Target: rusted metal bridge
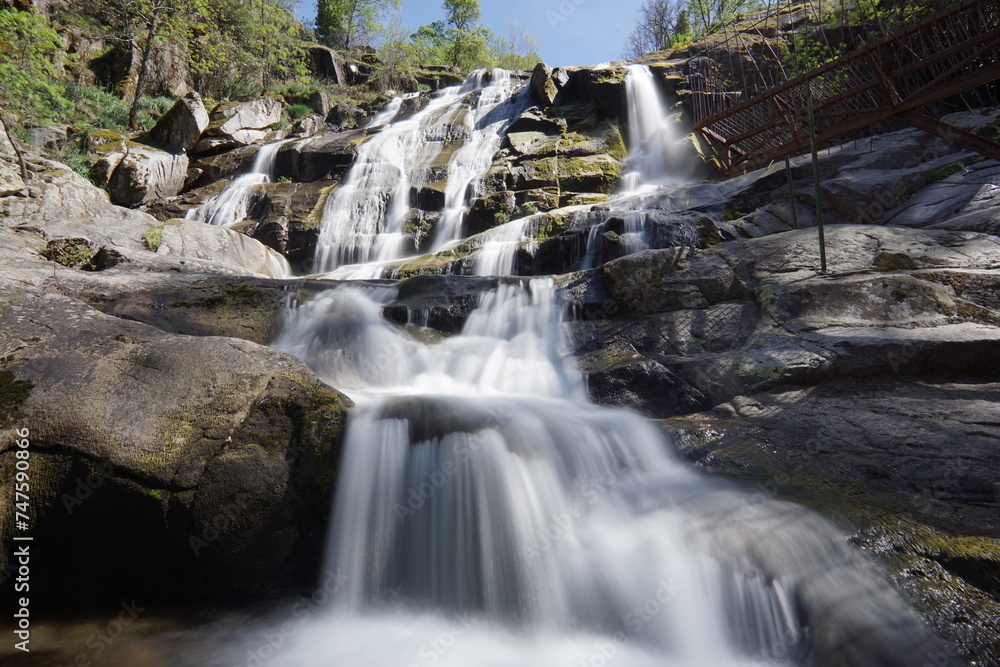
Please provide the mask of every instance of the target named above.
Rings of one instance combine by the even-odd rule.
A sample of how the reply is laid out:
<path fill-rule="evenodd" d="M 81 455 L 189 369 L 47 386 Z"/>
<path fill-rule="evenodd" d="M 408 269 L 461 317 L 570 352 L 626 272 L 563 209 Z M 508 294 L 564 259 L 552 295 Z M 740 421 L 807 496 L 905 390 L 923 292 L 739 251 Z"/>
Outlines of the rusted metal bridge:
<path fill-rule="evenodd" d="M 964 0 L 939 10 L 793 78 L 783 77 L 781 61 L 765 34 L 780 33 L 780 15 L 767 11 L 748 23 L 759 37 L 754 55 L 743 34 L 733 34 L 750 57 L 743 59 L 744 79 L 720 72 L 719 61 L 707 56 L 693 60 L 689 78 L 696 131 L 723 171 L 731 174 L 767 164 L 772 161 L 858 131 L 882 121 L 899 120 L 993 158 L 1000 159 L 1000 145 L 917 112 L 919 108 L 1000 80 L 1000 0 Z M 785 18 L 790 23 L 793 17 L 786 10 Z"/>

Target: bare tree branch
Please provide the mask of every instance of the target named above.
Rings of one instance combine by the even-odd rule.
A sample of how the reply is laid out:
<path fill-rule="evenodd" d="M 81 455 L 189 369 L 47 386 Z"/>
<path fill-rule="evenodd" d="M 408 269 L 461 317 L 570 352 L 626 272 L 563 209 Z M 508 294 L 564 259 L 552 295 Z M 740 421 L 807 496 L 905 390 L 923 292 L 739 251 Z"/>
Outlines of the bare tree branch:
<path fill-rule="evenodd" d="M 23 153 L 20 148 L 15 138 L 12 134 L 4 114 L 0 110 L 0 125 L 2 125 L 4 132 L 15 153 L 16 158 L 18 159 L 22 181 L 27 183 L 28 179 L 28 174 Z"/>

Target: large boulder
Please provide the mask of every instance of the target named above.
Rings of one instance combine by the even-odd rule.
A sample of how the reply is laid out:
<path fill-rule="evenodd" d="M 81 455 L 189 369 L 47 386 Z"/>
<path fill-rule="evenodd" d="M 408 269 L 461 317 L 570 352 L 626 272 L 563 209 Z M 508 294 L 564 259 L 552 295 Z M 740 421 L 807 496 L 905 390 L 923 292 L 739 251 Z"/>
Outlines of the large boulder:
<path fill-rule="evenodd" d="M 188 65 L 190 58 L 185 42 L 173 36 L 154 42 L 153 50 L 149 60 L 143 91 L 145 95 L 183 96 L 188 92 Z M 134 94 L 142 59 L 142 52 L 137 43 L 130 45 L 124 42 L 117 46 L 109 61 L 112 71 L 112 82 L 116 92 L 129 99 Z"/>
<path fill-rule="evenodd" d="M 266 138 L 268 129 L 281 119 L 281 103 L 273 97 L 263 97 L 249 102 L 231 102 L 218 105 L 210 114 L 210 123 L 206 129 L 202 138 L 194 147 L 194 151 L 199 153 L 217 151 L 253 144 Z"/>
<path fill-rule="evenodd" d="M 890 376 L 876 381 L 831 383 L 813 387 L 786 386 L 735 398 L 709 411 L 670 421 L 671 426 L 682 430 L 681 453 L 714 473 L 734 477 L 772 495 L 792 497 L 835 519 L 848 533 L 851 541 L 874 555 L 930 624 L 953 643 L 955 653 L 973 664 L 1000 665 L 1000 630 L 994 621 L 1000 614 L 997 592 L 1000 581 L 1000 529 L 996 481 L 1000 475 L 1000 457 L 995 443 L 1000 439 L 1000 385 L 985 379 L 954 382 L 929 380 L 913 381 Z"/>
<path fill-rule="evenodd" d="M 531 88 L 539 105 L 545 108 L 551 107 L 554 103 L 559 92 L 555 82 L 552 77 L 552 70 L 547 64 L 539 62 L 533 70 L 530 82 Z"/>
<path fill-rule="evenodd" d="M 189 160 L 185 152 L 173 152 L 139 144 L 130 144 L 126 153 L 107 153 L 102 160 L 114 165 L 109 180 L 109 192 L 113 202 L 121 206 L 136 207 L 178 194 L 185 185 Z"/>
<path fill-rule="evenodd" d="M 336 81 L 337 85 L 345 86 L 347 82 L 345 78 L 338 54 L 333 50 L 327 47 L 319 45 L 311 45 L 306 48 L 309 56 L 310 71 L 314 74 L 321 78 Z"/>
<path fill-rule="evenodd" d="M 0 226 L 13 226 L 28 222 L 34 223 L 72 218 L 102 217 L 120 220 L 132 220 L 154 224 L 153 218 L 143 213 L 129 210 L 112 204 L 106 191 L 98 188 L 66 165 L 46 159 L 30 157 L 26 159 L 29 172 L 29 180 L 27 184 L 27 196 L 14 196 L 0 197 Z"/>
<path fill-rule="evenodd" d="M 240 268 L 251 273 L 270 278 L 282 278 L 290 274 L 290 269 L 284 257 L 256 240 L 233 230 L 192 220 L 169 220 L 163 226 L 160 243 L 157 250 L 157 254 L 177 257 L 203 259 Z"/>
<path fill-rule="evenodd" d="M 365 129 L 341 131 L 329 131 L 283 145 L 276 156 L 275 169 L 277 175 L 290 177 L 296 182 L 308 182 L 340 178 L 352 165 L 358 148 L 368 135 Z"/>
<path fill-rule="evenodd" d="M 146 602 L 260 595 L 280 588 L 307 590 L 319 575 L 337 460 L 349 400 L 324 385 L 302 362 L 275 350 L 238 339 L 176 335 L 103 314 L 75 300 L 54 294 L 28 294 L 6 291 L 0 294 L 0 349 L 17 351 L 0 362 L 0 473 L 4 498 L 13 498 L 17 427 L 30 430 L 33 564 L 47 575 L 32 582 L 32 603 L 41 606 L 140 600 Z M 11 563 L 14 503 L 0 505 L 1 570 Z M 66 550 L 67 540 L 87 548 Z"/>
<path fill-rule="evenodd" d="M 6 197 L 12 195 L 20 194 L 24 191 L 26 186 L 22 178 L 19 164 L 17 159 L 6 155 L 0 155 L 0 197 Z"/>
<path fill-rule="evenodd" d="M 155 142 L 176 146 L 186 151 L 191 150 L 198 141 L 210 122 L 209 116 L 200 96 L 197 92 L 192 91 L 177 101 L 171 109 L 159 120 L 150 133 L 150 139 Z"/>
<path fill-rule="evenodd" d="M 829 263 L 837 272 L 818 276 L 815 231 L 801 230 L 716 245 L 706 250 L 683 248 L 644 251 L 607 263 L 601 271 L 585 272 L 566 279 L 571 298 L 588 319 L 574 324 L 575 345 L 595 397 L 605 403 L 633 405 L 651 416 L 666 417 L 711 407 L 739 395 L 768 390 L 783 383 L 814 384 L 845 378 L 935 374 L 939 377 L 963 378 L 1000 362 L 1000 307 L 989 286 L 1000 282 L 995 268 L 1000 238 L 967 232 L 934 232 L 866 226 L 829 226 L 826 233 Z M 672 390 L 634 391 L 652 375 L 674 384 Z"/>
<path fill-rule="evenodd" d="M 321 225 L 323 212 L 328 196 L 336 187 L 336 181 L 315 181 L 303 183 L 274 183 L 262 184 L 255 187 L 256 201 L 255 220 L 246 222 L 238 231 L 249 235 L 285 256 L 300 274 L 309 271 Z"/>

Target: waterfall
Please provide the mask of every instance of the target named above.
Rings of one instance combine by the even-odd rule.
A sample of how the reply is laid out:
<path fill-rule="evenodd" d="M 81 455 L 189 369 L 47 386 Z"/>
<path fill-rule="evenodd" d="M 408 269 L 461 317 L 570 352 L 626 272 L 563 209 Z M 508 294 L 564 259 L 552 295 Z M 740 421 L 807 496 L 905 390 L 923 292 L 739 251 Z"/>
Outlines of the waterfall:
<path fill-rule="evenodd" d="M 536 215 L 514 220 L 494 228 L 486 232 L 486 241 L 473 257 L 473 273 L 480 276 L 503 275 L 515 275 L 518 255 L 519 250 L 527 244 L 530 251 L 531 237 L 534 223 L 538 220 L 539 216 Z"/>
<path fill-rule="evenodd" d="M 620 188 L 621 194 L 633 194 L 659 186 L 682 181 L 681 175 L 679 140 L 673 121 L 656 83 L 655 77 L 649 67 L 644 65 L 628 65 L 625 82 L 628 114 L 628 132 L 630 149 Z"/>
<path fill-rule="evenodd" d="M 469 138 L 449 163 L 444 206 L 436 232 L 432 252 L 438 252 L 449 244 L 461 238 L 463 216 L 482 193 L 481 183 L 483 176 L 490 167 L 509 126 L 530 104 L 529 90 L 504 70 L 493 70 L 493 84 L 484 90 L 465 119 Z M 516 89 L 521 89 L 520 94 L 515 94 Z"/>
<path fill-rule="evenodd" d="M 602 254 L 607 245 L 605 241 L 606 234 L 613 234 L 615 243 L 614 253 L 615 257 L 625 256 L 650 248 L 649 234 L 646 228 L 646 222 L 647 214 L 643 211 L 620 211 L 621 228 L 611 229 L 610 221 L 591 227 L 588 233 L 584 257 L 580 265 L 579 269 L 589 269 L 597 267 L 601 262 Z"/>
<path fill-rule="evenodd" d="M 436 244 L 447 244 L 460 230 L 460 221 L 468 196 L 467 191 L 476 184 L 491 163 L 509 114 L 517 105 L 509 101 L 515 85 L 504 70 L 479 70 L 470 75 L 463 85 L 447 88 L 431 99 L 427 106 L 413 114 L 393 121 L 359 147 L 355 161 L 343 182 L 328 200 L 324 211 L 315 259 L 315 271 L 340 278 L 376 277 L 380 272 L 379 264 L 404 258 L 416 251 L 404 229 L 410 211 L 410 187 L 420 184 L 418 179 L 455 140 L 453 126 L 460 125 L 471 132 L 464 146 L 449 161 L 448 208 L 444 214 L 447 230 L 436 234 Z M 458 102 L 472 98 L 472 93 L 478 93 L 466 109 Z M 333 273 L 338 267 L 352 267 Z"/>
<path fill-rule="evenodd" d="M 568 351 L 562 299 L 551 278 L 505 278 L 483 287 L 459 334 L 448 336 L 390 323 L 382 312 L 399 298 L 397 286 L 356 282 L 336 286 L 289 310 L 276 348 L 295 355 L 354 400 L 339 466 L 323 576 L 333 599 L 326 609 L 282 636 L 269 664 L 281 667 L 360 665 L 450 665 L 456 667 L 592 667 L 614 663 L 628 667 L 733 667 L 832 664 L 899 666 L 921 664 L 931 647 L 928 633 L 874 569 L 834 527 L 803 508 L 778 500 L 769 487 L 751 491 L 708 476 L 680 460 L 670 437 L 657 425 L 628 410 L 604 408 L 589 402 L 585 379 Z M 490 91 L 481 72 L 406 117 L 401 107 L 376 119 L 385 126 L 360 147 L 355 165 L 327 204 L 317 262 L 320 268 L 363 273 L 405 251 L 403 226 L 411 185 L 445 151 L 451 124 L 464 123 L 467 144 L 450 159 L 448 207 L 459 221 L 505 122 L 517 105 L 509 80 L 494 74 Z M 629 69 L 632 150 L 629 163 L 632 190 L 668 180 L 670 164 L 664 155 L 668 133 L 648 68 Z M 538 216 L 530 216 L 489 231 L 472 261 L 475 273 L 509 276 Z M 642 211 L 612 230 L 622 251 L 645 245 Z M 597 264 L 600 244 L 596 237 L 586 262 Z M 416 311 L 407 320 L 428 322 L 428 312 Z"/>
<path fill-rule="evenodd" d="M 288 140 L 283 140 L 261 146 L 256 155 L 250 171 L 234 179 L 223 192 L 196 208 L 188 211 L 185 218 L 219 226 L 230 226 L 247 218 L 253 199 L 253 190 L 256 185 L 273 182 L 275 158 L 279 150 Z"/>
<path fill-rule="evenodd" d="M 837 651 L 845 643 L 875 665 L 913 665 L 926 638 L 919 621 L 831 526 L 800 508 L 711 479 L 679 460 L 661 429 L 630 411 L 597 407 L 587 400 L 583 378 L 566 351 L 560 298 L 550 278 L 503 283 L 483 293 L 460 334 L 429 344 L 381 318 L 381 309 L 396 298 L 395 288 L 342 286 L 323 293 L 293 311 L 276 347 L 301 357 L 331 385 L 345 389 L 356 402 L 345 437 L 325 571 L 339 582 L 332 607 L 273 660 L 275 665 L 407 664 L 572 666 L 598 664 L 694 666 L 807 665 L 810 650 Z M 458 644 L 435 648 L 427 642 L 440 635 Z"/>

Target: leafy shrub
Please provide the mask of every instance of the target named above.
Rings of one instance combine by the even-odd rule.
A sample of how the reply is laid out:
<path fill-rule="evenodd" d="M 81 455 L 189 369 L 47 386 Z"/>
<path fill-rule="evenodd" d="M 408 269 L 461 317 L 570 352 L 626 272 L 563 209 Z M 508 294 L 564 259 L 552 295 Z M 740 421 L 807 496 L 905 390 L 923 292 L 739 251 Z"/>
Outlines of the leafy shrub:
<path fill-rule="evenodd" d="M 517 207 L 512 218 L 517 219 L 527 217 L 538 213 L 537 203 L 529 202 Z"/>
<path fill-rule="evenodd" d="M 309 106 L 302 104 L 295 104 L 287 107 L 288 116 L 293 120 L 298 120 L 298 119 L 309 115 L 313 113 L 313 111 Z"/>
<path fill-rule="evenodd" d="M 156 252 L 162 241 L 163 224 L 148 228 L 143 235 L 144 241 L 148 249 L 153 252 Z"/>
<path fill-rule="evenodd" d="M 93 254 L 91 248 L 81 239 L 62 238 L 50 240 L 45 247 L 38 251 L 40 255 L 46 259 L 67 267 L 75 267 L 89 261 Z"/>

